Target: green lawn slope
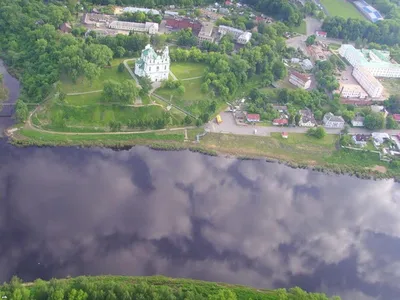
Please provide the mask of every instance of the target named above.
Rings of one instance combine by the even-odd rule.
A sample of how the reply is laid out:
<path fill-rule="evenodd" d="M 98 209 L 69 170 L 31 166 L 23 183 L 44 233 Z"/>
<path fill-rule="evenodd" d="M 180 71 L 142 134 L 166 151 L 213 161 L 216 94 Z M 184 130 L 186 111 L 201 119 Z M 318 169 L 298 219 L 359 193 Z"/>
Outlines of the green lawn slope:
<path fill-rule="evenodd" d="M 96 277 L 85 276 L 75 278 L 56 280 L 52 280 L 49 282 L 38 280 L 33 283 L 23 283 L 15 277 L 10 283 L 0 286 L 0 295 L 9 299 L 28 299 L 32 300 L 41 299 L 60 299 L 89 300 L 93 299 L 100 300 L 121 300 L 136 299 L 185 300 L 205 299 L 220 300 L 243 300 L 247 299 L 258 300 L 275 300 L 286 299 L 291 300 L 297 299 L 306 300 L 310 299 L 327 300 L 339 299 L 338 297 L 328 298 L 325 294 L 308 293 L 296 287 L 288 290 L 281 289 L 277 290 L 256 289 L 244 286 L 202 281 L 187 279 L 175 279 L 161 276 L 143 277 L 109 276 L 102 276 Z"/>

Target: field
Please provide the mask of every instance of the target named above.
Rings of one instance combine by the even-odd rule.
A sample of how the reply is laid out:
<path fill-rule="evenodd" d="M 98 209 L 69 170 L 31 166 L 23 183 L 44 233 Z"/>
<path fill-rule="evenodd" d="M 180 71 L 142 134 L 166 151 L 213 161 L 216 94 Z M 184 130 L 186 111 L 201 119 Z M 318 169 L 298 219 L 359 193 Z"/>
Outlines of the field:
<path fill-rule="evenodd" d="M 393 95 L 400 95 L 400 79 L 388 78 L 384 78 L 386 79 L 381 79 L 379 80 L 384 87 L 386 94 Z"/>
<path fill-rule="evenodd" d="M 345 18 L 345 19 L 350 18 L 354 18 L 362 20 L 365 20 L 365 18 L 356 8 L 351 2 L 344 0 L 322 0 L 320 1 L 324 7 L 328 12 L 330 16 L 339 16 Z"/>
<path fill-rule="evenodd" d="M 69 78 L 68 80 L 66 76 L 62 76 L 61 86 L 61 90 L 66 93 L 76 93 L 92 91 L 98 90 L 102 90 L 104 81 L 111 79 L 111 80 L 120 81 L 118 82 L 129 79 L 133 80 L 126 69 L 122 72 L 118 72 L 118 65 L 123 61 L 120 59 L 116 59 L 112 61 L 112 66 L 103 69 L 99 77 L 91 83 L 87 80 L 83 78 L 78 78 L 74 84 Z"/>
<path fill-rule="evenodd" d="M 183 79 L 196 77 L 203 76 L 206 67 L 204 64 L 198 63 L 192 63 L 188 62 L 182 63 L 177 62 L 171 64 L 170 69 L 175 76 L 179 79 Z"/>
<path fill-rule="evenodd" d="M 300 34 L 306 35 L 307 33 L 306 23 L 305 20 L 302 20 L 300 25 L 296 27 L 290 28 L 293 29 L 291 30 Z"/>

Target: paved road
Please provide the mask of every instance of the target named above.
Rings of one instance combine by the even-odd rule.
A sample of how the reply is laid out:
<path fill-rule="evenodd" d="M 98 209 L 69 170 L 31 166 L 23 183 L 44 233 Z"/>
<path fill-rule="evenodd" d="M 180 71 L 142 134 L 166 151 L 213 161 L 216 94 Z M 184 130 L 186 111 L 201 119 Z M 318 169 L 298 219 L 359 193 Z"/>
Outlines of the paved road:
<path fill-rule="evenodd" d="M 220 114 L 223 121 L 220 125 L 216 124 L 214 120 L 211 120 L 205 127 L 206 131 L 218 133 L 226 133 L 242 135 L 246 135 L 267 136 L 274 132 L 302 133 L 304 133 L 309 129 L 304 127 L 288 127 L 268 126 L 246 125 L 248 126 L 237 125 L 233 117 L 232 113 L 228 112 L 222 112 Z M 362 133 L 371 133 L 371 131 L 364 128 L 350 128 L 349 133 L 355 134 Z M 385 132 L 391 135 L 400 134 L 400 130 L 383 130 L 380 132 Z M 328 134 L 339 134 L 341 130 L 339 129 L 326 129 Z M 254 132 L 256 128 L 256 135 Z"/>
<path fill-rule="evenodd" d="M 306 23 L 306 29 L 307 35 L 310 35 L 315 34 L 315 31 L 320 30 L 322 25 L 322 22 L 319 20 L 315 18 L 310 17 L 306 17 L 305 21 Z"/>

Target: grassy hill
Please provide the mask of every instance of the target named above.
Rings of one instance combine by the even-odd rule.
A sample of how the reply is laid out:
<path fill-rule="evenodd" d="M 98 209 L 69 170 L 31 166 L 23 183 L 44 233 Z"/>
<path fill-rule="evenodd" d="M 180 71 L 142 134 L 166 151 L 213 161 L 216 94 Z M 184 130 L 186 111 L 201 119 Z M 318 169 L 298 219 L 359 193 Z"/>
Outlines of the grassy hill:
<path fill-rule="evenodd" d="M 258 300 L 278 300 L 285 299 L 289 300 L 300 299 L 305 300 L 310 299 L 327 300 L 329 299 L 325 294 L 308 293 L 296 287 L 288 290 L 281 289 L 277 290 L 256 289 L 244 286 L 202 281 L 187 279 L 177 279 L 160 276 L 144 277 L 110 276 L 101 276 L 95 277 L 84 276 L 80 277 L 47 281 L 37 280 L 33 283 L 22 283 L 18 278 L 13 278 L 10 283 L 0 286 L 0 295 L 9 299 L 28 299 L 32 300 L 41 299 L 56 299 L 61 300 L 65 299 L 84 300 L 89 300 L 93 299 L 100 300 L 104 299 L 111 300 L 145 299 L 176 300 L 183 299 L 187 300 L 202 299 L 225 300 L 243 300 L 247 299 Z M 340 298 L 334 297 L 331 300 Z"/>

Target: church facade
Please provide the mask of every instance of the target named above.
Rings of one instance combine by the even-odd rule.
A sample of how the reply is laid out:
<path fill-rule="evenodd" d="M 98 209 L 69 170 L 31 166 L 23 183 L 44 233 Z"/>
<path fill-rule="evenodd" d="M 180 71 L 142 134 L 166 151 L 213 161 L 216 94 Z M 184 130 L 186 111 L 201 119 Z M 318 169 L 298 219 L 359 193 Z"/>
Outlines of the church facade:
<path fill-rule="evenodd" d="M 137 76 L 142 77 L 146 76 L 150 78 L 152 82 L 167 80 L 169 75 L 170 67 L 170 63 L 169 50 L 167 45 L 161 52 L 155 51 L 149 43 L 142 52 L 140 58 L 136 62 L 134 71 Z"/>

